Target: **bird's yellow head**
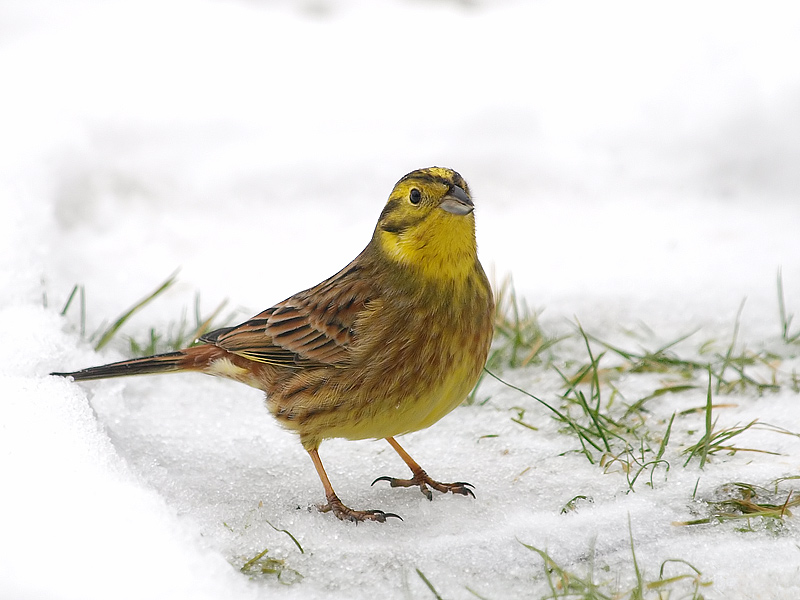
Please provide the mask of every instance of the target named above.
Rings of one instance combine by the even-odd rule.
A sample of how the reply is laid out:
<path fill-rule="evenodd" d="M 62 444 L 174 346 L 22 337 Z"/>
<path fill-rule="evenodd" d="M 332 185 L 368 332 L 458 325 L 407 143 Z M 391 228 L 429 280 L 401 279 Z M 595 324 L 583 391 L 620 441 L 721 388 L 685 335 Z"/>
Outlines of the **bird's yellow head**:
<path fill-rule="evenodd" d="M 467 184 L 457 172 L 447 168 L 433 167 L 411 172 L 402 178 L 395 186 L 380 216 L 372 241 L 389 259 L 433 281 L 448 282 L 464 281 L 475 268 L 477 253 L 475 234 L 474 207 Z"/>

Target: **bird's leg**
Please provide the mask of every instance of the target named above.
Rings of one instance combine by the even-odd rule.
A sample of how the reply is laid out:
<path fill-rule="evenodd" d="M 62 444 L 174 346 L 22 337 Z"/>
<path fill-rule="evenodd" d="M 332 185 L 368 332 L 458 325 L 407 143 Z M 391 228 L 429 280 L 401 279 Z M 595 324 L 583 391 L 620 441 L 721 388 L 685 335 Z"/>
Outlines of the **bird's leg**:
<path fill-rule="evenodd" d="M 412 471 L 413 477 L 410 479 L 400 479 L 383 476 L 376 479 L 372 485 L 379 481 L 388 481 L 392 487 L 409 487 L 418 486 L 422 492 L 431 501 L 433 497 L 429 487 L 443 493 L 451 492 L 456 494 L 467 495 L 475 497 L 474 493 L 470 488 L 475 487 L 466 482 L 442 483 L 432 480 L 420 466 L 397 442 L 393 437 L 387 437 L 386 441 L 390 444 Z"/>
<path fill-rule="evenodd" d="M 316 469 L 325 491 L 327 503 L 318 507 L 321 512 L 333 512 L 334 515 L 341 520 L 348 520 L 356 523 L 369 520 L 381 522 L 385 522 L 387 518 L 395 517 L 401 520 L 403 519 L 394 513 L 388 513 L 378 510 L 359 511 L 351 509 L 344 505 L 335 493 L 328 477 L 325 471 L 318 453 L 317 449 L 307 450 Z"/>

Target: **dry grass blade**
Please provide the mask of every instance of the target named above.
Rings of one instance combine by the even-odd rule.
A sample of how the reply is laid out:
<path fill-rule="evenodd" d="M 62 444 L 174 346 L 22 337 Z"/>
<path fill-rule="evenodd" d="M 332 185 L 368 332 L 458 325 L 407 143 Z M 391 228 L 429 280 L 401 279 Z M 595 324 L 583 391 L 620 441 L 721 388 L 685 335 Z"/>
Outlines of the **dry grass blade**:
<path fill-rule="evenodd" d="M 276 558 L 269 556 L 269 549 L 265 549 L 245 562 L 240 569 L 240 572 L 254 577 L 275 576 L 280 583 L 287 585 L 291 585 L 299 582 L 303 579 L 303 575 L 297 571 L 287 566 L 285 560 Z"/>
<path fill-rule="evenodd" d="M 741 520 L 748 520 L 757 517 L 779 521 L 792 516 L 791 509 L 800 505 L 800 496 L 795 495 L 794 490 L 784 491 L 778 490 L 777 483 L 774 492 L 759 486 L 742 482 L 734 482 L 720 486 L 715 493 L 724 497 L 718 500 L 710 500 L 704 501 L 709 511 L 709 516 L 699 519 L 672 523 L 678 526 L 687 526 Z M 784 493 L 786 498 L 781 499 Z"/>

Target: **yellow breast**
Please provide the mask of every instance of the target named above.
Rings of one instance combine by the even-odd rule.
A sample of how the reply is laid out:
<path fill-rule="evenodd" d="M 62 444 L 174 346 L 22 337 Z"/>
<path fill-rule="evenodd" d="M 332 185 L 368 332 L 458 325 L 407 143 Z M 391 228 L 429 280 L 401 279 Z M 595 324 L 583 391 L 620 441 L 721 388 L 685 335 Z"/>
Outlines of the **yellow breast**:
<path fill-rule="evenodd" d="M 420 299 L 414 302 L 385 299 L 372 305 L 359 324 L 359 343 L 351 365 L 337 369 L 322 369 L 297 375 L 296 384 L 270 397 L 271 409 L 286 427 L 299 431 L 303 444 L 310 446 L 328 438 L 367 439 L 395 436 L 429 427 L 458 406 L 477 382 L 488 354 L 492 333 L 493 303 L 488 283 L 483 275 L 462 290 L 468 297 L 437 304 Z"/>

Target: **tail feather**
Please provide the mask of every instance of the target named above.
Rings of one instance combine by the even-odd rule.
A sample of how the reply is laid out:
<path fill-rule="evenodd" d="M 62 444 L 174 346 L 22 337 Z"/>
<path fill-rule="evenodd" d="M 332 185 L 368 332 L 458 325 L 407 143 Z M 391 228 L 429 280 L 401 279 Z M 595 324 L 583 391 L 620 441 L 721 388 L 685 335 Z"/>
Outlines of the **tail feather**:
<path fill-rule="evenodd" d="M 193 365 L 187 363 L 192 361 L 187 361 L 188 357 L 186 353 L 179 351 L 159 355 L 122 361 L 89 368 L 73 372 L 54 372 L 50 375 L 66 377 L 71 377 L 75 380 L 91 380 L 136 375 L 164 373 L 192 369 Z"/>

